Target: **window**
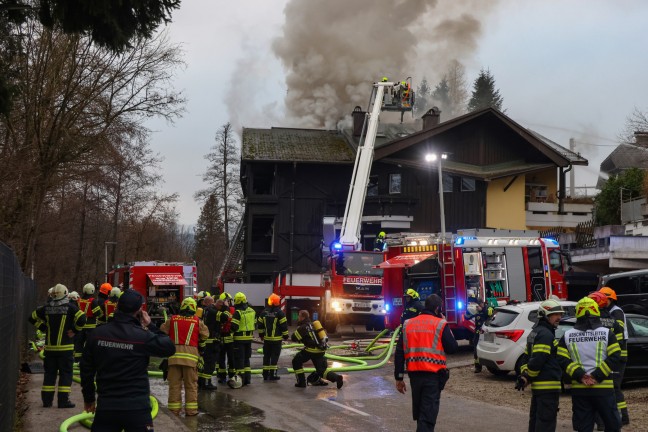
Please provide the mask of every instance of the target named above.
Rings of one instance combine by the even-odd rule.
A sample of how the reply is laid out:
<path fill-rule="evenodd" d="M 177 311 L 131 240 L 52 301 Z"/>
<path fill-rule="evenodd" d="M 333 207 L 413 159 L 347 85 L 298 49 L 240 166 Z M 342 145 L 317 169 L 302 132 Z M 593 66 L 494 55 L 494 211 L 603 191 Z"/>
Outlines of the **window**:
<path fill-rule="evenodd" d="M 462 177 L 461 180 L 461 191 L 464 192 L 472 192 L 476 190 L 476 182 L 474 178 L 468 178 Z"/>
<path fill-rule="evenodd" d="M 252 253 L 274 253 L 274 216 L 253 216 L 252 221 L 250 251 Z"/>
<path fill-rule="evenodd" d="M 274 165 L 262 165 L 254 168 L 252 179 L 252 195 L 274 195 Z"/>
<path fill-rule="evenodd" d="M 563 257 L 559 250 L 553 249 L 549 251 L 550 268 L 560 273 L 563 273 L 563 264 L 562 257 Z"/>
<path fill-rule="evenodd" d="M 613 278 L 607 281 L 606 286 L 612 288 L 618 295 L 637 294 L 639 293 L 638 289 L 638 285 L 640 277 L 636 276 L 621 276 L 623 277 Z"/>
<path fill-rule="evenodd" d="M 518 317 L 518 313 L 516 312 L 505 309 L 497 309 L 495 314 L 489 319 L 488 325 L 492 327 L 504 327 L 510 324 Z"/>
<path fill-rule="evenodd" d="M 453 192 L 453 178 L 454 177 L 449 174 L 443 173 L 442 175 L 443 191 L 449 193 Z"/>
<path fill-rule="evenodd" d="M 379 193 L 378 188 L 378 176 L 376 175 L 371 175 L 369 179 L 369 183 L 367 187 L 367 196 L 378 196 Z"/>
<path fill-rule="evenodd" d="M 392 194 L 400 194 L 401 192 L 401 174 L 390 174 L 389 179 L 389 193 Z"/>

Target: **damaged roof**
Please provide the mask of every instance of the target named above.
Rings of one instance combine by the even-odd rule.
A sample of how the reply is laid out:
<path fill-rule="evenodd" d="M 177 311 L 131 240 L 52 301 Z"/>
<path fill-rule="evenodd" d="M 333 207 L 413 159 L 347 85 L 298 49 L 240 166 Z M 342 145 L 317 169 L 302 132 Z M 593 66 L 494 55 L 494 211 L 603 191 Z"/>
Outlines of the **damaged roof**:
<path fill-rule="evenodd" d="M 299 162 L 330 163 L 352 163 L 355 159 L 355 152 L 342 134 L 335 130 L 322 130 L 273 127 L 269 129 L 243 128 L 241 156 L 243 160 Z"/>

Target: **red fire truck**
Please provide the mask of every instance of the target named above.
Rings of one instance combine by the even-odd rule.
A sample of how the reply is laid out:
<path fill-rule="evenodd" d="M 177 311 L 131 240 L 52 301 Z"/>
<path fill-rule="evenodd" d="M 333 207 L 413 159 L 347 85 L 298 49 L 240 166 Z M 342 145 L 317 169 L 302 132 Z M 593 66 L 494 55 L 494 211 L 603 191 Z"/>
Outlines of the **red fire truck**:
<path fill-rule="evenodd" d="M 145 308 L 155 321 L 160 321 L 164 319 L 164 310 L 170 315 L 179 311 L 180 304 L 185 297 L 191 297 L 197 290 L 197 272 L 195 263 L 162 262 L 158 261 L 139 261 L 113 267 L 108 274 L 107 280 L 111 285 L 120 287 L 124 289 L 134 289 L 144 296 L 146 300 Z"/>
<path fill-rule="evenodd" d="M 444 314 L 457 339 L 469 339 L 474 329 L 474 323 L 463 318 L 470 293 L 477 299 L 504 304 L 510 301 L 532 301 L 543 300 L 553 295 L 561 299 L 567 299 L 567 287 L 564 276 L 568 264 L 556 240 L 538 237 L 533 231 L 482 230 L 461 231 L 446 241 L 445 247 L 438 235 L 422 234 L 406 234 L 387 239 L 388 246 L 387 260 L 378 266 L 384 270 L 383 281 L 387 326 L 394 330 L 400 323 L 400 316 L 403 310 L 402 301 L 403 291 L 412 286 L 423 298 L 432 293 L 439 294 L 444 300 Z"/>

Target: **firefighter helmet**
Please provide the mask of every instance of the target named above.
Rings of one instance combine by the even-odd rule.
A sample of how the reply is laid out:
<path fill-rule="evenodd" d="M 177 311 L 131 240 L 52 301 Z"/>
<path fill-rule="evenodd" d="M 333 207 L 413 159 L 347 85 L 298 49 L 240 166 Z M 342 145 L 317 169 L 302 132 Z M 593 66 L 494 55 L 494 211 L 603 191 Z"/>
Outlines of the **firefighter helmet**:
<path fill-rule="evenodd" d="M 117 287 L 115 287 L 111 289 L 110 293 L 110 297 L 118 297 L 120 296 L 122 291 Z"/>
<path fill-rule="evenodd" d="M 279 306 L 280 304 L 280 297 L 276 294 L 274 293 L 270 295 L 268 299 L 268 305 L 273 306 Z"/>
<path fill-rule="evenodd" d="M 247 299 L 245 294 L 242 292 L 237 292 L 234 297 L 234 303 L 236 304 L 247 303 Z"/>
<path fill-rule="evenodd" d="M 195 300 L 190 297 L 186 297 L 182 302 L 180 308 L 180 310 L 189 310 L 194 312 L 195 313 L 197 309 L 197 305 Z"/>
<path fill-rule="evenodd" d="M 58 284 L 53 287 L 52 294 L 52 296 L 54 300 L 60 300 L 66 298 L 68 295 L 68 290 L 66 286 L 62 284 Z"/>
<path fill-rule="evenodd" d="M 379 232 L 378 237 L 379 238 L 383 239 L 384 238 L 386 237 L 386 233 L 384 231 L 380 231 L 382 232 Z"/>
<path fill-rule="evenodd" d="M 235 375 L 234 377 L 230 378 L 227 382 L 227 384 L 230 388 L 235 389 L 241 388 L 243 384 L 241 379 L 239 375 Z"/>
<path fill-rule="evenodd" d="M 600 289 L 599 292 L 601 292 L 611 299 L 615 301 L 617 301 L 617 297 L 616 292 L 612 289 L 608 287 L 604 287 Z"/>
<path fill-rule="evenodd" d="M 592 299 L 596 302 L 599 307 L 599 309 L 602 308 L 607 307 L 608 303 L 608 298 L 603 292 L 599 291 L 596 291 L 589 294 L 588 297 Z"/>
<path fill-rule="evenodd" d="M 205 291 L 200 291 L 196 293 L 195 292 L 194 297 L 197 300 L 205 299 L 204 298 L 211 295 L 209 292 Z"/>
<path fill-rule="evenodd" d="M 54 287 L 52 287 L 48 289 L 47 294 L 48 292 L 48 297 L 51 298 L 53 294 Z"/>
<path fill-rule="evenodd" d="M 553 314 L 564 314 L 565 312 L 560 303 L 553 299 L 549 299 L 542 302 L 539 307 L 537 313 L 539 318 L 547 317 Z"/>
<path fill-rule="evenodd" d="M 78 292 L 74 291 L 73 291 L 68 294 L 68 298 L 73 301 L 78 301 L 80 297 Z"/>
<path fill-rule="evenodd" d="M 388 82 L 388 77 L 384 76 L 381 78 L 381 82 Z"/>
<path fill-rule="evenodd" d="M 406 292 L 404 296 L 406 297 L 408 296 L 414 299 L 420 299 L 420 297 L 417 291 L 412 288 L 409 288 Z"/>
<path fill-rule="evenodd" d="M 113 287 L 112 286 L 110 283 L 103 283 L 100 287 L 100 293 L 105 295 L 108 296 Z"/>
<path fill-rule="evenodd" d="M 95 286 L 91 283 L 88 283 L 83 286 L 83 293 L 86 294 L 90 295 L 94 294 L 95 290 Z"/>
<path fill-rule="evenodd" d="M 596 302 L 592 299 L 588 297 L 585 297 L 578 301 L 576 308 L 576 318 L 586 317 L 588 313 L 590 316 L 599 317 L 600 315 L 599 307 Z"/>
<path fill-rule="evenodd" d="M 233 299 L 232 298 L 230 294 L 226 292 L 224 292 L 220 294 L 219 299 L 224 301 L 229 300 Z"/>
<path fill-rule="evenodd" d="M 402 81 L 400 82 L 401 86 L 406 87 L 407 87 L 407 83 L 406 81 Z"/>

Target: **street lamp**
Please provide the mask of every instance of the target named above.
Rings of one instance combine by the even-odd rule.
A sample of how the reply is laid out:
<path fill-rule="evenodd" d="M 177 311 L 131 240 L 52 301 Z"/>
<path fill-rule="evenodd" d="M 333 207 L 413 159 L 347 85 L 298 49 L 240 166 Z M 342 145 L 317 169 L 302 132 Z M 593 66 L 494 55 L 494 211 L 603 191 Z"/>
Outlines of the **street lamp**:
<path fill-rule="evenodd" d="M 434 153 L 430 153 L 432 154 L 427 154 L 425 158 L 427 162 L 433 162 L 438 161 L 438 172 L 439 192 L 440 214 L 441 232 L 443 244 L 445 244 L 446 231 L 445 226 L 444 201 L 443 193 L 444 195 L 442 176 L 442 160 L 447 159 L 447 153 L 441 153 L 440 157 Z"/>
<path fill-rule="evenodd" d="M 106 278 L 108 275 L 108 261 L 107 248 L 109 244 L 114 245 L 118 244 L 115 242 L 104 242 L 105 244 L 105 272 Z"/>

